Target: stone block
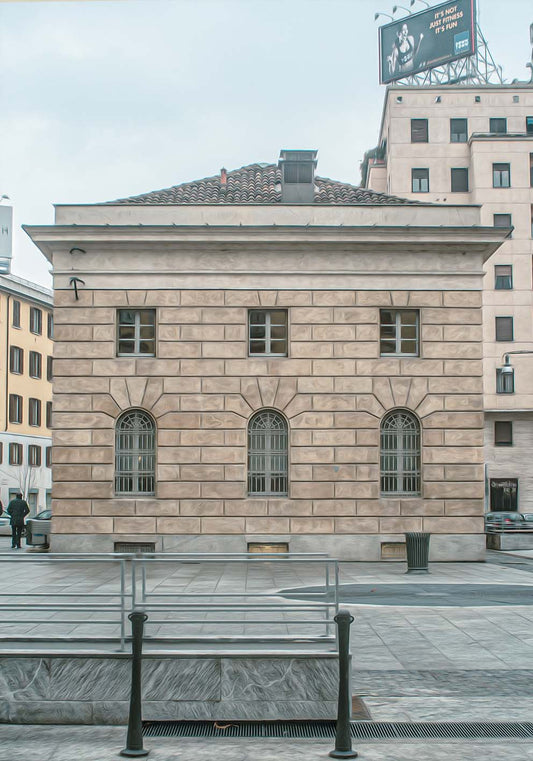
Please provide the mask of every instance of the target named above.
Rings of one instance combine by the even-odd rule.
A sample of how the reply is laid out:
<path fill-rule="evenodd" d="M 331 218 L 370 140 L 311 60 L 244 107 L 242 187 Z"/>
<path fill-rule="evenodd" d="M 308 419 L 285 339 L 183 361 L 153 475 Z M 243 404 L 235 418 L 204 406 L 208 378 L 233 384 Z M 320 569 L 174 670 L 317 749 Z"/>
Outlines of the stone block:
<path fill-rule="evenodd" d="M 378 533 L 379 527 L 377 518 L 363 517 L 349 517 L 345 518 L 335 518 L 335 532 L 343 534 L 373 534 Z"/>
<path fill-rule="evenodd" d="M 291 461 L 293 464 L 300 463 L 328 463 L 334 461 L 334 447 L 293 447 L 291 450 Z"/>
<path fill-rule="evenodd" d="M 483 398 L 481 394 L 477 395 L 457 395 L 445 397 L 445 409 L 450 410 L 464 410 L 468 411 L 483 410 Z"/>
<path fill-rule="evenodd" d="M 336 291 L 314 291 L 312 295 L 313 297 L 313 305 L 320 306 L 350 306 L 355 305 L 355 299 L 356 293 L 352 290 Z"/>
<path fill-rule="evenodd" d="M 82 497 L 87 499 L 92 498 L 96 499 L 103 498 L 112 498 L 112 483 L 105 483 L 85 481 L 63 482 L 55 481 L 53 484 L 53 495 L 54 499 L 76 499 Z"/>
<path fill-rule="evenodd" d="M 170 341 L 160 341 L 158 345 L 158 357 L 165 359 L 198 358 L 202 356 L 202 344 L 198 342 Z"/>
<path fill-rule="evenodd" d="M 421 325 L 421 337 L 423 344 L 426 342 L 440 341 L 444 340 L 444 330 L 443 326 L 430 324 L 428 325 Z M 448 340 L 453 340 L 449 338 Z"/>
<path fill-rule="evenodd" d="M 240 341 L 245 342 L 247 339 L 247 325 L 236 325 L 233 324 L 229 325 L 224 325 L 224 341 Z"/>
<path fill-rule="evenodd" d="M 356 470 L 354 464 L 324 464 L 320 465 L 313 465 L 313 480 L 318 481 L 353 481 L 356 477 Z"/>
<path fill-rule="evenodd" d="M 201 519 L 202 533 L 209 534 L 240 534 L 244 533 L 245 527 L 245 519 L 241 517 L 202 517 Z"/>
<path fill-rule="evenodd" d="M 322 428 L 334 428 L 334 414 L 330 412 L 304 412 L 291 419 L 291 427 L 296 429 L 303 428 L 309 428 L 313 429 Z"/>
<path fill-rule="evenodd" d="M 426 500 L 416 498 L 418 499 L 402 499 L 400 503 L 400 511 L 401 515 L 412 516 L 434 516 L 443 515 L 445 502 L 442 500 Z"/>
<path fill-rule="evenodd" d="M 178 481 L 180 478 L 180 465 L 174 464 L 169 464 L 165 465 L 159 464 L 156 466 L 157 480 L 158 483 L 169 481 Z M 196 479 L 187 479 L 190 480 L 198 480 Z"/>
<path fill-rule="evenodd" d="M 401 359 L 400 366 L 401 375 L 408 376 L 439 376 L 443 374 L 444 370 L 444 365 L 441 360 L 426 358 L 414 358 L 410 359 Z"/>
<path fill-rule="evenodd" d="M 481 307 L 482 301 L 482 295 L 480 291 L 445 291 L 443 295 L 443 302 L 445 307 Z"/>
<path fill-rule="evenodd" d="M 92 362 L 92 372 L 93 376 L 120 377 L 136 376 L 136 360 L 124 357 L 123 358 L 107 359 L 97 359 Z M 54 361 L 54 375 L 57 375 L 56 365 L 56 361 Z M 79 374 L 90 375 L 91 371 Z"/>
<path fill-rule="evenodd" d="M 54 340 L 56 343 L 61 342 L 69 342 L 73 341 L 80 342 L 91 341 L 93 338 L 93 329 L 91 325 L 79 324 L 81 325 L 56 324 L 54 331 Z M 103 326 L 107 331 L 112 326 Z"/>
<path fill-rule="evenodd" d="M 277 292 L 276 306 L 282 306 L 293 307 L 310 305 L 312 301 L 312 295 L 309 291 L 301 290 L 281 290 Z"/>
<path fill-rule="evenodd" d="M 456 446 L 461 447 L 468 446 L 479 447 L 483 446 L 483 432 L 481 429 L 457 430 L 445 430 L 440 432 L 444 437 L 444 444 L 447 446 Z"/>
<path fill-rule="evenodd" d="M 356 514 L 356 504 L 355 500 L 315 500 L 313 503 L 313 515 L 320 516 L 352 516 Z"/>
<path fill-rule="evenodd" d="M 201 378 L 201 392 L 204 394 L 239 394 L 241 390 L 241 380 L 238 378 Z M 200 391 L 200 387 L 196 390 Z"/>
<path fill-rule="evenodd" d="M 424 358 L 443 358 L 447 359 L 460 358 L 478 359 L 482 358 L 482 344 L 470 342 L 449 342 L 443 341 L 441 342 L 426 342 L 423 346 L 423 354 Z"/>
<path fill-rule="evenodd" d="M 291 357 L 296 358 L 312 358 L 316 357 L 325 358 L 333 357 L 333 344 L 328 342 L 311 341 L 301 342 L 291 341 Z"/>
<path fill-rule="evenodd" d="M 69 324 L 73 325 L 78 324 L 86 325 L 105 324 L 114 324 L 115 320 L 115 310 L 111 308 L 68 307 L 54 308 L 54 325 Z"/>
<path fill-rule="evenodd" d="M 180 361 L 180 374 L 184 376 L 198 376 L 200 377 L 224 375 L 224 361 L 221 359 L 185 359 Z M 161 373 L 163 374 L 176 375 L 175 371 L 174 373 Z M 228 374 L 238 374 L 229 372 Z"/>
<path fill-rule="evenodd" d="M 93 359 L 115 358 L 115 344 L 111 341 L 94 341 L 74 342 L 55 342 L 54 347 L 54 361 L 62 358 L 73 359 L 79 358 L 84 359 Z"/>
<path fill-rule="evenodd" d="M 375 341 L 368 341 L 358 340 L 355 342 L 336 342 L 333 344 L 335 357 L 346 358 L 373 358 L 379 356 L 378 345 Z M 374 326 L 365 326 L 369 328 Z"/>
<path fill-rule="evenodd" d="M 338 681 L 337 665 L 334 659 L 298 657 L 282 658 L 223 658 L 221 664 L 221 697 L 224 702 L 237 700 L 241 702 L 270 701 L 277 703 L 286 701 L 289 705 L 292 701 L 308 700 L 335 700 Z"/>
<path fill-rule="evenodd" d="M 441 306 L 443 301 L 443 293 L 440 291 L 410 291 L 409 296 L 408 305 L 413 308 L 426 307 L 430 306 L 435 307 Z"/>
<path fill-rule="evenodd" d="M 334 518 L 303 517 L 293 517 L 290 521 L 290 529 L 291 533 L 304 534 L 328 534 L 334 532 Z"/>
<path fill-rule="evenodd" d="M 334 484 L 335 498 L 348 498 L 360 500 L 375 499 L 378 497 L 379 489 L 379 483 L 363 482 L 339 482 Z"/>
<path fill-rule="evenodd" d="M 482 481 L 484 477 L 483 457 L 477 461 L 481 464 L 475 465 L 466 464 L 452 465 L 445 465 L 445 480 L 456 481 L 473 481 L 477 480 Z"/>
<path fill-rule="evenodd" d="M 444 363 L 444 374 L 447 376 L 481 376 L 483 373 L 483 364 L 481 360 L 471 359 L 473 360 L 446 360 Z"/>
<path fill-rule="evenodd" d="M 225 396 L 221 394 L 189 394 L 181 396 L 181 411 L 220 411 L 224 409 Z"/>
<path fill-rule="evenodd" d="M 180 477 L 185 480 L 190 481 L 219 481 L 224 479 L 224 470 L 221 465 L 205 464 L 196 464 L 194 465 L 184 464 L 180 466 Z"/>
<path fill-rule="evenodd" d="M 201 323 L 202 309 L 195 307 L 160 307 L 158 310 L 158 323 L 160 324 L 169 323 L 175 325 L 181 325 L 185 323 Z"/>
<path fill-rule="evenodd" d="M 224 503 L 224 514 L 230 516 L 263 516 L 267 515 L 267 499 L 251 498 L 249 499 L 236 500 L 232 501 L 229 500 Z"/>
<path fill-rule="evenodd" d="M 181 433 L 181 444 L 184 446 L 219 446 L 224 444 L 224 431 L 220 430 L 183 430 Z"/>
<path fill-rule="evenodd" d="M 152 534 L 156 532 L 156 517 L 127 516 L 129 517 L 115 517 L 113 523 L 113 529 L 114 533 L 127 534 Z M 160 519 L 163 520 L 174 520 L 172 519 Z"/>
<path fill-rule="evenodd" d="M 303 516 L 312 514 L 313 504 L 311 500 L 289 500 L 287 499 L 280 498 L 276 499 L 268 499 L 268 514 L 274 516 Z"/>
<path fill-rule="evenodd" d="M 224 480 L 229 481 L 242 481 L 244 482 L 247 476 L 246 466 L 243 464 L 225 464 L 224 467 Z"/>
<path fill-rule="evenodd" d="M 109 517 L 78 517 L 58 516 L 54 518 L 53 534 L 111 534 L 113 531 L 113 518 Z"/>
<path fill-rule="evenodd" d="M 199 429 L 201 426 L 201 416 L 199 413 L 187 412 L 167 412 L 159 417 L 159 425 L 161 429 L 169 428 L 182 429 Z"/>
<path fill-rule="evenodd" d="M 482 516 L 484 513 L 484 501 L 481 499 L 461 499 L 453 500 L 447 499 L 444 503 L 444 511 L 446 515 L 453 516 Z"/>
<path fill-rule="evenodd" d="M 54 394 L 62 393 L 69 394 L 74 392 L 86 394 L 99 393 L 109 393 L 110 383 L 109 379 L 100 377 L 90 378 L 77 377 L 74 385 L 69 377 L 54 378 Z"/>
<path fill-rule="evenodd" d="M 354 341 L 356 337 L 356 325 L 351 325 L 332 324 L 330 325 L 316 325 L 312 326 L 312 341 L 326 341 L 330 342 L 341 341 Z M 308 338 L 299 340 L 311 340 L 311 334 Z"/>
<path fill-rule="evenodd" d="M 54 359 L 53 369 L 54 375 L 54 383 L 59 379 L 63 377 L 70 378 L 74 376 L 91 376 L 93 373 L 93 361 L 88 359 Z"/>
<path fill-rule="evenodd" d="M 220 428 L 225 429 L 238 428 L 242 428 L 246 426 L 246 421 L 240 416 L 232 412 L 213 412 L 211 413 L 205 412 L 201 414 L 201 427 L 205 429 L 215 429 Z"/>
<path fill-rule="evenodd" d="M 351 411 L 355 411 L 355 395 L 329 394 L 317 394 L 312 397 L 312 406 L 313 410 Z"/>
<path fill-rule="evenodd" d="M 201 486 L 199 482 L 186 482 L 180 481 L 176 482 L 171 481 L 157 484 L 157 496 L 161 499 L 192 499 L 200 497 L 201 490 Z"/>
<path fill-rule="evenodd" d="M 330 499 L 334 497 L 334 484 L 325 482 L 318 483 L 312 482 L 299 482 L 292 484 L 291 495 L 294 499 L 322 499 L 320 498 Z"/>
<path fill-rule="evenodd" d="M 257 359 L 250 358 L 246 359 L 229 359 L 225 361 L 225 376 L 240 376 L 242 377 L 251 376 L 254 380 L 259 377 L 268 375 L 268 364 L 266 359 Z M 224 374 L 223 372 L 220 373 L 205 373 L 210 375 Z M 247 394 L 241 388 L 241 393 L 247 398 Z"/>
<path fill-rule="evenodd" d="M 85 308 L 93 305 L 93 291 L 85 289 L 79 291 L 78 294 L 79 298 L 78 303 L 74 301 L 75 297 L 72 292 L 72 288 L 62 289 L 56 288 L 54 294 L 54 309 L 57 313 L 60 307 L 71 307 L 73 303 L 78 304 L 79 308 Z"/>
<path fill-rule="evenodd" d="M 92 501 L 83 499 L 70 499 L 68 500 L 52 500 L 52 508 L 54 516 L 73 516 L 90 515 L 92 512 Z"/>
<path fill-rule="evenodd" d="M 268 517 L 252 517 L 246 518 L 245 525 L 246 534 L 289 534 L 289 518 L 281 517 Z"/>
<path fill-rule="evenodd" d="M 225 446 L 223 447 L 203 447 L 201 450 L 201 455 L 199 459 L 202 463 L 216 463 L 220 464 L 227 463 L 236 463 L 243 464 L 246 460 L 246 452 L 244 448 L 230 447 Z"/>
<path fill-rule="evenodd" d="M 378 323 L 379 319 L 379 312 L 377 309 L 370 307 L 339 307 L 334 309 L 334 317 L 333 322 L 343 324 L 353 324 L 357 325 L 365 323 Z"/>
<path fill-rule="evenodd" d="M 379 441 L 380 433 L 379 428 L 375 427 L 372 429 L 361 429 L 356 432 L 356 442 L 359 447 L 374 447 L 379 445 Z M 377 426 L 377 420 L 376 423 Z"/>
<path fill-rule="evenodd" d="M 181 295 L 181 302 L 182 306 L 219 306 L 224 304 L 224 291 L 220 290 L 182 290 Z"/>
<path fill-rule="evenodd" d="M 226 290 L 224 294 L 225 301 L 224 302 L 226 306 L 256 307 L 260 306 L 259 294 L 258 291 L 230 290 Z"/>
<path fill-rule="evenodd" d="M 71 464 L 62 464 L 64 465 L 54 464 L 53 469 L 54 480 L 57 482 L 78 481 L 90 481 L 91 477 L 91 466 L 87 465 Z"/>
<path fill-rule="evenodd" d="M 392 534 L 401 534 L 407 532 L 416 532 L 422 530 L 422 518 L 418 517 L 383 517 L 379 519 L 379 530 L 381 533 Z"/>
<path fill-rule="evenodd" d="M 135 508 L 136 514 L 142 516 L 154 516 L 158 517 L 163 516 L 177 516 L 180 512 L 180 503 L 176 500 L 164 500 L 142 499 L 137 498 Z"/>
<path fill-rule="evenodd" d="M 481 429 L 483 426 L 483 414 L 480 412 L 467 412 L 447 411 L 445 412 L 435 412 L 428 415 L 424 422 L 424 426 L 430 428 L 440 428 L 445 429 L 450 428 L 465 429 L 469 428 L 476 429 Z"/>
<path fill-rule="evenodd" d="M 351 464 L 362 463 L 377 462 L 378 456 L 378 452 L 376 448 L 372 447 L 337 447 L 335 450 L 335 462 L 340 463 L 353 463 Z"/>
<path fill-rule="evenodd" d="M 482 325 L 445 325 L 443 329 L 443 335 L 444 341 L 475 342 L 481 342 L 483 339 Z"/>
<path fill-rule="evenodd" d="M 224 511 L 224 502 L 221 500 L 186 500 L 184 499 L 180 501 L 180 514 L 184 516 L 213 516 L 222 515 Z"/>
<path fill-rule="evenodd" d="M 354 359 L 340 359 L 337 358 L 333 359 L 313 360 L 312 365 L 312 374 L 319 376 L 323 375 L 330 376 L 338 376 L 347 375 L 352 376 L 356 374 L 356 364 Z M 311 374 L 309 373 L 302 373 L 302 375 L 307 374 Z"/>
<path fill-rule="evenodd" d="M 201 497 L 205 499 L 217 498 L 224 499 L 242 499 L 245 495 L 245 484 L 243 483 L 219 482 L 209 482 L 201 484 Z"/>
<path fill-rule="evenodd" d="M 92 505 L 92 514 L 96 516 L 107 516 L 111 517 L 120 516 L 131 516 L 136 514 L 136 504 L 135 499 L 123 498 L 116 498 L 118 499 L 97 500 L 93 500 Z"/>
<path fill-rule="evenodd" d="M 484 533 L 484 521 L 482 516 L 476 517 L 428 517 L 423 519 L 423 530 L 431 533 L 440 534 L 473 534 Z"/>
<path fill-rule="evenodd" d="M 247 443 L 247 429 L 241 429 L 239 430 L 230 430 L 224 431 L 224 442 L 225 446 L 236 447 L 245 447 Z"/>
<path fill-rule="evenodd" d="M 358 411 L 356 412 L 335 412 L 334 415 L 335 427 L 342 428 L 353 428 L 357 429 L 364 428 L 373 428 L 376 423 L 375 417 L 369 413 L 362 411 Z"/>
<path fill-rule="evenodd" d="M 377 376 L 400 376 L 400 359 L 382 357 L 378 359 L 370 359 L 366 360 L 362 359 L 357 360 L 356 365 L 356 370 L 352 375 L 363 376 L 368 376 L 373 379 Z"/>
<path fill-rule="evenodd" d="M 306 324 L 333 323 L 333 309 L 326 307 L 295 307 L 291 309 L 291 323 L 296 324 L 301 323 Z"/>
<path fill-rule="evenodd" d="M 157 517 L 157 533 L 166 534 L 196 534 L 200 533 L 200 518 L 186 517 Z"/>
<path fill-rule="evenodd" d="M 434 482 L 425 483 L 424 490 L 424 495 L 426 498 L 447 499 L 478 499 L 483 497 L 484 493 L 484 486 L 483 482 L 446 482 L 442 483 Z"/>
<path fill-rule="evenodd" d="M 339 429 L 337 430 L 316 430 L 312 431 L 312 444 L 318 446 L 343 445 L 350 445 L 355 444 L 356 435 L 356 431 L 352 429 L 347 429 L 343 430 Z"/>
<path fill-rule="evenodd" d="M 374 499 L 366 500 L 362 499 L 357 501 L 357 516 L 393 516 L 400 515 L 400 501 L 395 499 Z"/>
<path fill-rule="evenodd" d="M 202 381 L 204 379 L 192 377 L 185 377 L 181 376 L 176 378 L 169 378 L 159 379 L 163 384 L 162 392 L 174 394 L 193 393 L 199 393 L 203 390 L 202 385 Z M 154 394 L 155 392 L 155 383 L 156 379 L 154 378 L 148 380 L 150 386 L 154 383 Z"/>
<path fill-rule="evenodd" d="M 409 299 L 410 293 L 403 291 L 391 291 L 391 295 L 392 305 L 396 307 L 407 307 L 409 304 Z"/>
<path fill-rule="evenodd" d="M 443 464 L 450 463 L 454 464 L 465 463 L 479 463 L 483 462 L 483 448 L 460 446 L 462 447 L 449 447 L 424 447 L 422 453 L 423 463 L 434 463 Z"/>
<path fill-rule="evenodd" d="M 202 309 L 202 322 L 212 324 L 224 324 L 229 323 L 246 324 L 247 320 L 247 309 L 238 307 L 214 308 L 206 308 Z"/>
<path fill-rule="evenodd" d="M 114 446 L 115 440 L 115 432 L 114 428 L 102 429 L 96 429 L 91 432 L 91 441 L 93 446 Z"/>
<path fill-rule="evenodd" d="M 445 394 L 478 394 L 482 393 L 482 382 L 480 377 L 432 377 L 428 379 L 428 389 L 430 393 Z"/>
<path fill-rule="evenodd" d="M 376 291 L 372 290 L 366 291 L 361 290 L 356 292 L 356 302 L 358 306 L 370 306 L 381 307 L 389 306 L 392 304 L 390 291 Z"/>
<path fill-rule="evenodd" d="M 267 362 L 267 375 L 271 377 L 282 376 L 305 376 L 310 375 L 315 363 L 309 359 L 298 359 L 280 358 L 278 359 L 269 359 Z M 325 362 L 330 360 L 321 360 Z"/>
<path fill-rule="evenodd" d="M 446 308 L 425 308 L 423 314 L 423 320 L 425 324 L 431 324 L 444 325 L 448 324 L 467 325 L 481 324 L 482 321 L 481 310 L 476 308 L 456 308 L 452 309 Z"/>
<path fill-rule="evenodd" d="M 198 447 L 175 447 L 159 446 L 158 451 L 158 461 L 159 465 L 166 464 L 198 463 L 200 461 L 201 453 L 201 449 Z"/>
<path fill-rule="evenodd" d="M 242 358 L 247 356 L 247 347 L 245 341 L 233 341 L 233 342 L 224 340 L 224 341 L 211 342 L 205 341 L 202 344 L 202 357 L 207 358 Z"/>
<path fill-rule="evenodd" d="M 377 352 L 377 344 L 379 337 L 379 326 L 376 324 L 363 324 L 355 326 L 356 330 L 356 340 L 359 341 L 374 342 L 375 351 L 369 351 L 368 356 L 376 356 Z"/>

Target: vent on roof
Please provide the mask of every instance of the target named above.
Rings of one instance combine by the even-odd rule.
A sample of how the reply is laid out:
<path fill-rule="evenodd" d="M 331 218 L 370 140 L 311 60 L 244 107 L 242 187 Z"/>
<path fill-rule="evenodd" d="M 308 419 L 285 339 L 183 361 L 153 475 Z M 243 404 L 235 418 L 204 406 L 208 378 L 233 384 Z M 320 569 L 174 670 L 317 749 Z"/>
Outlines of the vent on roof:
<path fill-rule="evenodd" d="M 312 203 L 314 199 L 314 173 L 317 162 L 317 150 L 281 150 L 279 164 L 282 174 L 281 194 L 283 203 Z"/>

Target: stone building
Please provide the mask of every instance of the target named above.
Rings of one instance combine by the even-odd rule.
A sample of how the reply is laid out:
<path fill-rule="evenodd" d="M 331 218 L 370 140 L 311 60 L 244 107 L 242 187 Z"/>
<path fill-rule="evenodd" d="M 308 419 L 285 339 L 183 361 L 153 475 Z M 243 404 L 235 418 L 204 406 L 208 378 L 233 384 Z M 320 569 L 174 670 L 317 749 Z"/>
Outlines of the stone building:
<path fill-rule="evenodd" d="M 501 85 L 396 86 L 387 88 L 377 149 L 368 153 L 363 166 L 363 185 L 412 199 L 441 203 L 479 203 L 482 224 L 512 229 L 512 233 L 493 258 L 485 264 L 483 297 L 485 444 L 487 509 L 533 512 L 533 472 L 531 467 L 533 443 L 533 86 L 530 82 Z M 528 351 L 532 356 L 509 356 L 515 373 L 501 374 L 505 352 Z"/>
<path fill-rule="evenodd" d="M 288 546 L 291 551 L 326 551 L 345 559 L 376 560 L 397 548 L 407 530 L 430 530 L 434 559 L 479 559 L 483 557 L 483 442 L 481 293 L 484 262 L 495 252 L 509 231 L 479 224 L 479 207 L 423 204 L 315 176 L 316 152 L 283 152 L 279 164 L 255 164 L 197 181 L 107 204 L 57 206 L 54 226 L 25 228 L 54 267 L 56 339 L 54 373 L 53 470 L 54 550 L 111 550 L 130 542 L 167 550 L 244 551 L 251 546 Z"/>

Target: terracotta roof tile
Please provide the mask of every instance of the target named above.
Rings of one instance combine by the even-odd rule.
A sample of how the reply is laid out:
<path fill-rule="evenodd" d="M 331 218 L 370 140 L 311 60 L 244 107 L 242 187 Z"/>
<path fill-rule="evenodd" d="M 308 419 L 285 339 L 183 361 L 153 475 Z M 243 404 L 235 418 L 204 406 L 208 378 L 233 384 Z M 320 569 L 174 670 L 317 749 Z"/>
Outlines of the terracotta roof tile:
<path fill-rule="evenodd" d="M 139 195 L 107 202 L 113 204 L 151 204 L 155 205 L 176 204 L 274 204 L 281 203 L 281 169 L 275 164 L 265 164 L 257 163 L 245 166 L 235 170 L 227 171 L 227 182 L 222 184 L 220 174 Z M 420 205 L 420 202 L 405 199 L 377 192 L 327 178 L 315 176 L 315 194 L 314 203 L 332 205 Z"/>

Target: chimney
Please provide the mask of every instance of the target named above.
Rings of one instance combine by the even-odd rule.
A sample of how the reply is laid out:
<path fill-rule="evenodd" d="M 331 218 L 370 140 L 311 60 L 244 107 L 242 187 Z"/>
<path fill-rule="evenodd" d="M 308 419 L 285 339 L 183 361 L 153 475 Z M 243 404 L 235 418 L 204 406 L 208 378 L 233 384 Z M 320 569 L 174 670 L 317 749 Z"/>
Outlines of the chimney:
<path fill-rule="evenodd" d="M 221 186 L 226 186 L 227 184 L 227 172 L 226 168 L 222 167 L 220 171 L 220 182 Z"/>
<path fill-rule="evenodd" d="M 282 150 L 280 153 L 279 166 L 282 172 L 281 199 L 283 203 L 297 203 L 306 204 L 313 203 L 315 195 L 314 174 L 317 162 L 317 150 Z"/>

